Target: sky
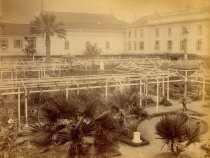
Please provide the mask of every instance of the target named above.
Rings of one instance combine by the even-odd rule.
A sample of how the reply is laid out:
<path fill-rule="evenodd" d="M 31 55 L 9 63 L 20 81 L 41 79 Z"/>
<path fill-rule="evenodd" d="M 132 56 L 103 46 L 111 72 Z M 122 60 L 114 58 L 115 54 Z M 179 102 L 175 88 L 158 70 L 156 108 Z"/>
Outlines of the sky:
<path fill-rule="evenodd" d="M 199 8 L 210 5 L 210 0 L 43 0 L 44 10 L 49 11 L 72 12 L 92 13 L 109 14 L 112 12 L 113 15 L 120 20 L 131 22 L 138 18 L 142 16 L 153 14 L 156 12 L 165 12 L 172 11 L 181 10 L 187 7 L 192 7 Z M 0 9 L 1 21 L 7 22 L 22 23 L 28 23 L 36 16 L 40 13 L 42 4 L 42 0 L 0 0 Z"/>

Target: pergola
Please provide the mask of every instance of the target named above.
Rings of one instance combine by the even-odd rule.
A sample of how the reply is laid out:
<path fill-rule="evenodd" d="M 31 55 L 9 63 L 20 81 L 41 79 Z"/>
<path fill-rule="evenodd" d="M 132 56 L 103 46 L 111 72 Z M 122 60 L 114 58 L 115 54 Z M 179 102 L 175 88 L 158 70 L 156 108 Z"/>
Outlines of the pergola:
<path fill-rule="evenodd" d="M 110 87 L 118 87 L 122 91 L 123 87 L 131 86 L 134 85 L 139 86 L 140 106 L 142 105 L 142 96 L 148 96 L 148 85 L 156 85 L 156 113 L 159 109 L 159 100 L 160 92 L 159 87 L 162 86 L 162 93 L 164 96 L 166 88 L 166 95 L 169 100 L 169 84 L 173 82 L 184 82 L 189 81 L 203 83 L 203 102 L 205 99 L 205 84 L 210 84 L 209 80 L 207 80 L 206 74 L 198 69 L 193 70 L 195 73 L 189 76 L 185 74 L 186 75 L 181 75 L 178 71 L 183 71 L 180 69 L 178 70 L 174 68 L 173 69 L 169 68 L 162 69 L 156 67 L 152 68 L 148 67 L 142 68 L 141 66 L 139 69 L 137 65 L 132 62 L 128 68 L 132 71 L 124 71 L 119 74 L 110 74 L 88 75 L 71 76 L 55 77 L 50 77 L 50 76 L 38 78 L 26 78 L 18 79 L 20 78 L 10 79 L 2 79 L 0 83 L 0 95 L 18 95 L 18 104 L 17 102 L 18 109 L 18 127 L 21 128 L 21 95 L 24 95 L 25 117 L 26 126 L 28 126 L 28 94 L 38 93 L 57 92 L 61 91 L 65 92 L 66 97 L 67 101 L 69 96 L 69 91 L 75 90 L 78 91 L 84 89 L 104 89 L 104 94 L 107 99 Z M 132 72 L 134 69 L 135 71 L 137 67 L 139 71 Z M 184 71 L 189 71 L 187 70 L 183 70 Z"/>

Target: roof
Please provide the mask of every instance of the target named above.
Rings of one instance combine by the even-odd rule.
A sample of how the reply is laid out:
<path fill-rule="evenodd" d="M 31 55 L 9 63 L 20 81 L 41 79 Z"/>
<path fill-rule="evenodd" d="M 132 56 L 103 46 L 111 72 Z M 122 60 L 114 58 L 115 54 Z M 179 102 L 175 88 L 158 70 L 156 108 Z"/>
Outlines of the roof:
<path fill-rule="evenodd" d="M 126 25 L 127 25 L 127 23 L 123 21 L 118 20 L 117 18 L 110 14 L 101 14 L 85 13 L 81 13 L 63 12 L 52 12 L 46 11 L 43 13 L 47 13 L 52 14 L 56 16 L 56 21 L 61 22 L 63 23 L 65 28 L 68 29 L 75 29 L 100 30 L 113 30 L 120 29 Z"/>
<path fill-rule="evenodd" d="M 148 23 L 149 20 L 157 17 L 157 15 L 147 15 L 149 16 L 144 16 L 138 19 L 132 23 L 126 26 L 129 27 L 135 27 L 149 25 L 149 21 Z"/>
<path fill-rule="evenodd" d="M 2 35 L 21 34 L 29 34 L 30 26 L 29 24 L 24 24 L 8 23 L 0 23 L 0 34 Z"/>
<path fill-rule="evenodd" d="M 145 26 L 161 24 L 175 23 L 182 22 L 187 22 L 201 20 L 210 20 L 210 13 L 208 9 L 193 8 L 191 9 L 176 11 L 160 13 L 162 12 L 155 12 L 155 14 L 142 17 L 138 19 L 132 23 L 126 26 L 126 28 L 133 27 Z"/>
<path fill-rule="evenodd" d="M 46 13 L 52 14 L 56 16 L 56 21 L 61 22 L 64 24 L 64 28 L 66 29 L 70 29 L 81 30 L 81 29 L 86 30 L 105 30 L 109 31 L 114 30 L 114 31 L 121 30 L 127 23 L 119 20 L 112 15 L 110 14 L 100 14 L 82 13 L 62 12 L 43 12 Z M 30 25 L 28 24 L 7 23 L 6 23 L 0 23 L 0 33 L 1 35 L 18 34 L 29 34 L 30 32 Z"/>

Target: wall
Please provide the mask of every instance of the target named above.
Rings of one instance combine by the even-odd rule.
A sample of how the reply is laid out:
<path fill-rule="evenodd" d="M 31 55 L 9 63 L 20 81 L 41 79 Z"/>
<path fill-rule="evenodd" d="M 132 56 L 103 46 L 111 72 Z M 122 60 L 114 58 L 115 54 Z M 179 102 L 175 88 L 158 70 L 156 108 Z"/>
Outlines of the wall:
<path fill-rule="evenodd" d="M 129 28 L 125 29 L 126 33 L 125 37 L 126 47 L 126 53 L 137 53 L 141 54 L 158 53 L 182 53 L 185 51 L 180 50 L 180 41 L 184 39 L 187 39 L 187 44 L 188 46 L 187 53 L 202 55 L 208 55 L 209 53 L 209 27 L 210 29 L 209 24 L 210 20 L 198 20 L 200 21 L 196 21 L 181 23 L 176 23 L 160 24 L 144 26 L 133 28 Z M 169 40 L 173 41 L 173 46 L 172 50 L 168 50 L 167 47 L 167 41 Z M 160 43 L 160 47 L 159 51 L 154 49 L 154 44 L 157 39 Z M 201 50 L 197 50 L 196 45 L 197 40 L 201 40 L 202 42 Z M 189 32 L 188 34 L 184 35 L 182 35 L 182 28 L 183 26 L 187 27 Z M 139 44 L 140 40 L 144 42 L 144 50 L 140 50 L 139 48 Z M 171 36 L 168 35 L 168 28 L 171 28 L 172 31 Z M 133 44 L 131 44 L 132 49 L 130 50 L 129 51 L 128 46 L 129 41 Z M 137 41 L 137 50 L 134 49 L 134 41 Z M 201 26 L 202 27 L 202 31 L 200 34 L 197 27 Z M 158 29 L 159 33 L 158 37 L 156 37 L 156 29 Z M 143 37 L 141 37 L 140 29 L 141 30 L 143 30 Z M 134 35 L 136 30 L 137 33 L 136 38 Z M 131 32 L 131 38 L 129 38 L 129 32 Z"/>
<path fill-rule="evenodd" d="M 90 41 L 91 44 L 96 44 L 98 48 L 99 48 L 103 51 L 102 52 L 103 55 L 116 54 L 122 53 L 124 49 L 124 40 L 123 33 L 121 32 L 102 32 L 90 31 L 92 32 L 84 31 L 75 31 L 69 30 L 67 31 L 66 40 L 69 41 L 69 50 L 65 50 L 65 41 L 64 39 L 60 39 L 56 37 L 52 37 L 51 40 L 51 49 L 52 55 L 58 55 L 63 54 L 63 55 L 67 54 L 76 55 L 81 55 L 84 50 L 85 50 L 87 41 Z M 109 41 L 110 45 L 110 49 L 108 51 L 106 48 L 106 42 Z"/>

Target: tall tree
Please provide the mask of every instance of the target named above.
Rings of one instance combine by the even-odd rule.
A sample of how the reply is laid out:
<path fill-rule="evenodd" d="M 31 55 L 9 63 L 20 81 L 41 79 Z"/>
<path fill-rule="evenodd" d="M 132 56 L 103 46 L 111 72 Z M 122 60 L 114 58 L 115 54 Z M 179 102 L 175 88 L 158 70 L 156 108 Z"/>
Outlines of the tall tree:
<path fill-rule="evenodd" d="M 46 61 L 50 62 L 50 51 L 51 41 L 50 37 L 56 35 L 60 38 L 64 38 L 65 40 L 65 29 L 63 27 L 63 23 L 59 22 L 56 22 L 56 16 L 48 13 L 41 13 L 38 17 L 34 17 L 36 18 L 30 22 L 31 26 L 30 30 L 32 34 L 44 34 L 45 38 L 46 54 Z"/>

